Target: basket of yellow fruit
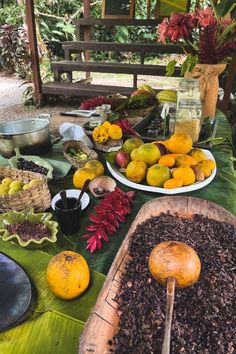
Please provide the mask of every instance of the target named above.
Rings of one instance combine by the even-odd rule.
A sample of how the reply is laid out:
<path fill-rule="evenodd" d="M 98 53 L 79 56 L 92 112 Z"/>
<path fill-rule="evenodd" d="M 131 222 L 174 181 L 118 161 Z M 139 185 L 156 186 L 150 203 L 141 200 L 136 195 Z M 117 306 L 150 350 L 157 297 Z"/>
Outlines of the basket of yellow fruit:
<path fill-rule="evenodd" d="M 27 208 L 34 208 L 35 211 L 43 211 L 50 207 L 51 197 L 47 182 L 47 178 L 41 174 L 1 166 L 0 169 L 0 212 L 7 212 L 12 210 L 19 211 L 23 210 Z"/>
<path fill-rule="evenodd" d="M 63 153 L 66 159 L 76 168 L 80 168 L 84 166 L 88 161 L 92 160 L 96 160 L 98 157 L 97 153 L 93 150 L 88 147 L 87 145 L 80 141 L 72 140 L 67 140 L 63 145 Z"/>
<path fill-rule="evenodd" d="M 101 151 L 106 152 L 111 148 L 118 147 L 116 146 L 121 147 L 123 143 L 122 136 L 123 138 L 123 133 L 121 128 L 120 126 L 116 124 L 112 124 L 108 121 L 105 121 L 105 122 L 98 126 L 94 128 L 92 134 L 93 142 L 95 149 Z"/>

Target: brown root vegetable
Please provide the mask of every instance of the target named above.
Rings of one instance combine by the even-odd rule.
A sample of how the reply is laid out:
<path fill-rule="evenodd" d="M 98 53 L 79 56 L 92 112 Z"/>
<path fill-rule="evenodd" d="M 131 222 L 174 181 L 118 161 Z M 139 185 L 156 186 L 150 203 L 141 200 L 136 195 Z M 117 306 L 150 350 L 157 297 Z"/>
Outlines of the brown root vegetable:
<path fill-rule="evenodd" d="M 196 182 L 200 182 L 204 181 L 205 177 L 204 172 L 197 167 L 196 166 L 192 166 L 193 172 L 194 170 L 195 178 Z"/>
<path fill-rule="evenodd" d="M 149 258 L 149 269 L 154 278 L 161 284 L 166 285 L 167 277 L 174 277 L 176 281 L 176 286 L 183 288 L 193 285 L 198 279 L 200 274 L 201 269 L 201 265 L 200 260 L 197 254 L 191 247 L 184 243 L 176 241 L 166 241 L 157 245 L 152 251 Z"/>

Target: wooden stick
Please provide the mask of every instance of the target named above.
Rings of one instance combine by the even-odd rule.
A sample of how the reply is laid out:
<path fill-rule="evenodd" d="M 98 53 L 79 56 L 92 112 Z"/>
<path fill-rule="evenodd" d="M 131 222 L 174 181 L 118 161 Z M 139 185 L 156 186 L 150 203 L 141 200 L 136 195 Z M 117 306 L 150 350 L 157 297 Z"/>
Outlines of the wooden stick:
<path fill-rule="evenodd" d="M 150 19 L 151 17 L 151 0 L 147 0 L 147 19 Z"/>
<path fill-rule="evenodd" d="M 170 343 L 171 331 L 171 327 L 173 311 L 174 302 L 175 290 L 175 278 L 173 277 L 168 277 L 167 280 L 167 299 L 166 310 L 165 329 L 164 338 L 162 346 L 162 350 L 161 354 L 169 354 L 170 352 Z"/>

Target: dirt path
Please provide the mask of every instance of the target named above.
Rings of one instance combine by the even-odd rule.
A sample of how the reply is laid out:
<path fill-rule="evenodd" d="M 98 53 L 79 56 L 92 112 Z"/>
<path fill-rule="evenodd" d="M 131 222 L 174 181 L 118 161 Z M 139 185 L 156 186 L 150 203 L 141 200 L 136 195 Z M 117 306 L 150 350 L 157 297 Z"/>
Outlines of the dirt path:
<path fill-rule="evenodd" d="M 34 106 L 24 106 L 22 99 L 22 94 L 30 84 L 25 84 L 25 81 L 14 76 L 10 76 L 3 72 L 0 72 L 0 122 L 19 119 L 32 118 L 38 117 L 37 116 L 42 113 L 52 114 L 73 109 L 78 109 L 80 102 L 75 99 L 74 103 L 60 102 L 55 102 L 54 105 L 48 105 L 38 108 Z M 121 86 L 132 86 L 132 75 L 103 74 L 93 73 L 93 84 L 101 84 Z M 153 87 L 165 88 L 176 87 L 176 80 L 172 78 L 154 77 L 140 76 L 139 80 L 139 84 L 144 83 L 149 83 Z"/>

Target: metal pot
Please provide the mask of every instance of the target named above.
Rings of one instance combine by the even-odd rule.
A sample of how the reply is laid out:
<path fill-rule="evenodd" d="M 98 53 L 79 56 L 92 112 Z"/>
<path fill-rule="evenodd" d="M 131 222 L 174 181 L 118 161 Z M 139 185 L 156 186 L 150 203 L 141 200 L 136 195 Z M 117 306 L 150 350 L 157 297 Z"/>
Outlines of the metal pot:
<path fill-rule="evenodd" d="M 50 115 L 44 114 L 35 119 L 20 120 L 16 121 L 7 122 L 0 124 L 0 154 L 5 157 L 9 158 L 15 155 L 14 149 L 19 147 L 21 154 L 36 155 L 43 154 L 50 150 L 51 146 L 51 140 L 49 128 L 49 121 Z"/>

